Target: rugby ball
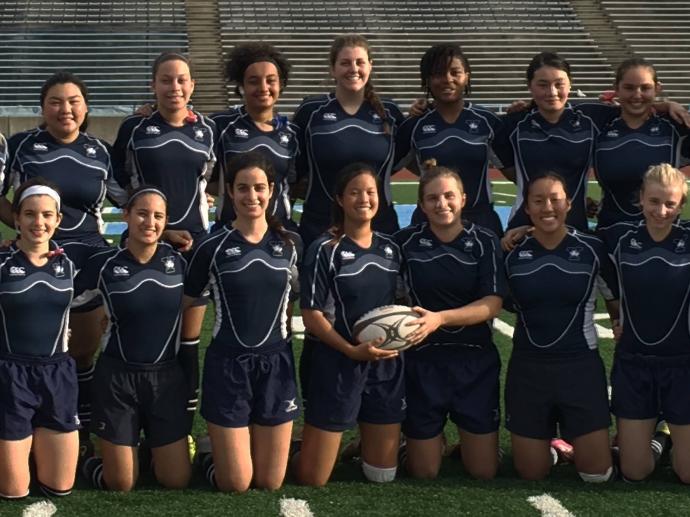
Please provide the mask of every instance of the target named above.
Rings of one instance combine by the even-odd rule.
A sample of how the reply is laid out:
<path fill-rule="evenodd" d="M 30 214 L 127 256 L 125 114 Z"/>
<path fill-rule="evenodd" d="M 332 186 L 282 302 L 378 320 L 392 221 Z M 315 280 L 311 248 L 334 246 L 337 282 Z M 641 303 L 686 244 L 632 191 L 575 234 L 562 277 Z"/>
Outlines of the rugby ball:
<path fill-rule="evenodd" d="M 383 337 L 384 341 L 377 347 L 386 350 L 403 350 L 411 346 L 406 337 L 416 329 L 416 325 L 407 326 L 406 324 L 415 321 L 420 315 L 408 307 L 400 305 L 388 305 L 376 308 L 363 315 L 354 325 L 353 334 L 358 342 L 363 342 Z"/>

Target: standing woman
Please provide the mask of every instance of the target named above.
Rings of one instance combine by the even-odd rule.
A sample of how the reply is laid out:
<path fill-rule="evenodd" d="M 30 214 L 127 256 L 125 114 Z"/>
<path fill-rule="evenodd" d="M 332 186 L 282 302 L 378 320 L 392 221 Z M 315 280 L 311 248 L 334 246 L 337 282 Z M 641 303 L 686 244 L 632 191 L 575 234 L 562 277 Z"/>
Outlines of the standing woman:
<path fill-rule="evenodd" d="M 355 34 L 346 34 L 336 38 L 332 44 L 329 57 L 331 74 L 335 81 L 335 93 L 315 99 L 306 99 L 295 113 L 294 120 L 299 129 L 300 155 L 297 167 L 297 179 L 309 178 L 303 213 L 300 222 L 300 232 L 306 248 L 329 227 L 331 205 L 334 198 L 334 186 L 342 169 L 353 162 L 366 163 L 373 169 L 383 186 L 380 208 L 373 224 L 375 230 L 390 234 L 398 229 L 397 216 L 393 208 L 390 177 L 394 159 L 394 143 L 396 130 L 404 117 L 394 102 L 379 99 L 370 76 L 373 63 L 368 41 L 362 36 Z"/>
<path fill-rule="evenodd" d="M 138 475 L 137 450 L 142 429 L 151 448 L 155 477 L 166 488 L 185 488 L 190 477 L 191 468 L 186 436 L 188 431 L 185 421 L 188 394 L 184 374 L 175 357 L 179 348 L 181 313 L 186 262 L 169 244 L 159 242 L 167 221 L 166 196 L 156 188 L 142 186 L 133 192 L 124 208 L 123 217 L 129 229 L 125 247 L 107 249 L 95 254 L 81 270 L 75 282 L 75 305 L 86 303 L 95 297 L 103 298 L 108 320 L 106 336 L 94 375 L 92 429 L 99 438 L 102 459 L 91 457 L 84 462 L 82 470 L 95 487 L 128 492 L 134 487 Z"/>
<path fill-rule="evenodd" d="M 269 215 L 269 205 L 275 186 L 275 174 L 270 161 L 260 153 L 252 152 L 235 156 L 227 165 L 226 188 L 233 202 L 236 218 L 203 240 L 196 249 L 190 262 L 185 291 L 187 299 L 199 297 L 209 283 L 212 287 L 217 317 L 213 338 L 205 356 L 201 413 L 207 422 L 213 455 L 200 459 L 206 478 L 221 490 L 243 492 L 251 486 L 275 491 L 282 485 L 287 466 L 292 424 L 299 414 L 296 377 L 292 350 L 288 335 L 286 312 L 292 285 L 296 283 L 300 244 L 298 235 L 285 230 L 277 219 Z"/>
<path fill-rule="evenodd" d="M 604 232 L 618 270 L 620 285 L 620 323 L 614 327 L 614 334 L 619 336 L 611 374 L 612 410 L 617 419 L 621 474 L 629 481 L 641 481 L 654 471 L 655 461 L 650 445 L 659 416 L 663 415 L 669 427 L 673 444 L 672 455 L 673 468 L 682 483 L 690 484 L 690 400 L 687 393 L 690 380 L 690 365 L 688 316 L 690 309 L 690 232 L 687 227 L 676 223 L 687 197 L 687 186 L 684 174 L 667 163 L 650 167 L 644 177 L 640 197 L 644 220 L 640 224 L 621 223 L 612 226 Z"/>
<path fill-rule="evenodd" d="M 229 159 L 238 154 L 257 151 L 265 155 L 272 162 L 276 175 L 275 189 L 269 210 L 270 215 L 276 216 L 285 227 L 292 227 L 288 182 L 295 180 L 295 160 L 298 150 L 295 126 L 275 111 L 275 105 L 288 81 L 290 66 L 286 58 L 271 45 L 263 42 L 250 42 L 234 48 L 229 55 L 225 71 L 227 79 L 235 85 L 235 93 L 245 102 L 241 108 L 212 116 L 220 131 L 218 145 L 218 166 L 214 172 L 213 181 L 218 182 L 219 192 L 223 196 L 222 188 L 225 182 L 219 175 Z M 230 222 L 234 217 L 232 202 L 224 196 L 221 210 L 217 212 L 217 220 L 222 224 Z"/>
<path fill-rule="evenodd" d="M 421 317 L 416 321 L 421 325 L 410 337 L 418 345 L 405 354 L 405 371 L 407 416 L 402 428 L 407 440 L 407 469 L 413 477 L 434 478 L 438 474 L 444 449 L 443 430 L 448 415 L 459 428 L 462 458 L 466 470 L 478 479 L 492 479 L 498 469 L 498 431 L 500 415 L 499 394 L 500 359 L 492 338 L 492 320 L 500 312 L 505 291 L 505 280 L 499 241 L 494 233 L 470 222 L 466 227 L 461 218 L 466 198 L 460 177 L 450 169 L 429 164 L 423 171 L 419 184 L 418 204 L 429 222 L 401 230 L 396 236 L 404 258 L 404 276 L 414 307 Z"/>
<path fill-rule="evenodd" d="M 375 308 L 394 303 L 401 262 L 399 247 L 391 238 L 372 230 L 372 223 L 379 206 L 379 181 L 376 169 L 362 163 L 354 163 L 337 174 L 331 233 L 314 242 L 307 253 L 302 273 L 301 305 L 305 328 L 318 340 L 314 345 L 311 359 L 314 366 L 308 380 L 306 413 L 301 450 L 292 460 L 298 482 L 306 485 L 321 486 L 326 484 L 334 468 L 343 431 L 359 424 L 363 473 L 371 482 L 390 482 L 395 478 L 401 424 L 405 416 L 403 361 L 396 351 L 379 350 L 375 342 L 357 343 L 352 334 L 353 324 L 367 312 Z"/>
<path fill-rule="evenodd" d="M 565 180 L 554 172 L 532 177 L 527 187 L 525 210 L 534 228 L 532 233 L 505 255 L 505 266 L 514 310 L 518 315 L 513 341 L 513 350 L 508 368 L 505 390 L 506 410 L 506 427 L 510 431 L 515 468 L 523 479 L 538 480 L 547 476 L 552 465 L 550 442 L 558 424 L 562 436 L 573 444 L 575 466 L 581 478 L 588 482 L 603 482 L 611 478 L 613 472 L 608 433 L 610 422 L 605 370 L 598 352 L 593 313 L 598 288 L 609 302 L 611 314 L 616 318 L 615 297 L 608 286 L 616 287 L 615 274 L 602 242 L 597 238 L 566 226 L 567 215 L 572 206 Z"/>
<path fill-rule="evenodd" d="M 116 178 L 131 191 L 142 184 L 154 185 L 167 197 L 169 210 L 164 238 L 184 252 L 191 250 L 195 242 L 208 232 L 208 205 L 205 189 L 215 161 L 216 132 L 214 123 L 197 112 L 188 110 L 187 105 L 194 90 L 195 81 L 192 76 L 190 62 L 184 55 L 169 52 L 159 55 L 153 64 L 151 86 L 156 98 L 157 110 L 149 116 L 135 115 L 123 120 L 113 150 L 113 159 Z M 189 410 L 189 431 L 198 400 L 198 346 L 207 298 L 186 309 L 183 320 L 181 349 L 177 355 L 190 387 Z"/>
<path fill-rule="evenodd" d="M 35 474 L 40 488 L 48 497 L 69 495 L 74 484 L 78 453 L 77 378 L 74 360 L 67 353 L 68 313 L 73 294 L 74 265 L 51 239 L 61 222 L 59 194 L 41 178 L 33 178 L 15 190 L 12 206 L 15 227 L 20 237 L 12 247 L 0 250 L 0 309 L 4 329 L 0 335 L 0 409 L 2 425 L 0 429 L 0 498 L 15 499 L 28 496 L 30 480 L 29 456 L 32 451 L 36 467 Z"/>
<path fill-rule="evenodd" d="M 409 117 L 403 122 L 396 136 L 396 165 L 412 151 L 416 162 L 414 168 L 422 172 L 425 160 L 434 159 L 438 165 L 458 172 L 463 182 L 466 198 L 462 213 L 464 219 L 488 228 L 499 236 L 503 233 L 500 219 L 493 209 L 491 187 L 489 175 L 489 159 L 493 140 L 501 125 L 501 119 L 493 112 L 464 100 L 464 95 L 470 93 L 470 63 L 457 44 L 446 43 L 433 46 L 425 52 L 420 63 L 421 82 L 427 98 L 433 97 L 435 107 L 418 117 Z M 424 218 L 419 207 L 414 213 L 413 222 L 421 222 Z"/>
<path fill-rule="evenodd" d="M 126 193 L 114 181 L 109 145 L 85 133 L 88 113 L 88 92 L 85 84 L 76 76 L 68 72 L 60 71 L 48 78 L 41 88 L 40 99 L 43 121 L 40 127 L 13 135 L 8 142 L 9 154 L 0 202 L 0 219 L 9 226 L 13 227 L 13 214 L 7 196 L 11 188 L 16 189 L 29 178 L 42 177 L 54 183 L 62 194 L 62 218 L 55 234 L 55 240 L 66 249 L 79 268 L 81 261 L 76 258 L 89 256 L 92 246 L 103 246 L 107 244 L 102 234 L 101 209 L 106 196 L 118 206 L 126 202 Z M 97 301 L 74 310 L 70 314 L 70 333 L 69 352 L 76 361 L 79 380 L 79 415 L 82 426 L 81 441 L 87 445 L 91 408 L 89 395 L 93 378 L 94 358 L 102 332 L 103 309 Z"/>

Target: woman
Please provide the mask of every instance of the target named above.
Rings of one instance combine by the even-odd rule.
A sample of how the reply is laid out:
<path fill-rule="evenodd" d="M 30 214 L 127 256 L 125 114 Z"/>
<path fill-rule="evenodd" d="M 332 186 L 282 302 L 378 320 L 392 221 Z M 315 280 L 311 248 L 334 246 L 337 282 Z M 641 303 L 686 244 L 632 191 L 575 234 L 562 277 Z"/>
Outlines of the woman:
<path fill-rule="evenodd" d="M 200 243 L 191 260 L 185 291 L 188 299 L 199 297 L 208 284 L 212 286 L 217 316 L 215 331 L 205 357 L 201 413 L 207 422 L 213 456 L 200 460 L 208 480 L 222 491 L 244 492 L 251 486 L 272 490 L 281 487 L 286 471 L 293 420 L 299 415 L 294 361 L 286 323 L 286 311 L 292 284 L 296 283 L 299 245 L 298 236 L 285 230 L 269 212 L 270 201 L 275 188 L 275 175 L 271 162 L 260 153 L 252 152 L 235 156 L 227 165 L 226 188 L 232 200 L 236 216 L 233 222 L 210 235 Z"/>
<path fill-rule="evenodd" d="M 46 80 L 41 89 L 40 98 L 43 122 L 40 127 L 13 135 L 8 141 L 9 155 L 0 203 L 0 219 L 11 228 L 13 219 L 10 203 L 7 198 L 10 188 L 17 189 L 20 184 L 30 178 L 43 177 L 57 185 L 63 197 L 62 219 L 55 235 L 56 241 L 65 248 L 78 267 L 93 250 L 93 246 L 103 246 L 107 244 L 102 234 L 101 210 L 106 196 L 118 206 L 126 201 L 126 193 L 114 181 L 109 145 L 85 133 L 88 114 L 88 92 L 85 84 L 75 75 L 65 71 L 56 73 Z M 72 311 L 70 315 L 70 334 L 69 352 L 76 361 L 79 380 L 79 414 L 82 425 L 81 440 L 87 447 L 91 407 L 89 394 L 93 377 L 94 358 L 102 332 L 100 323 L 103 316 L 103 309 L 96 302 Z"/>
<path fill-rule="evenodd" d="M 378 342 L 356 343 L 351 330 L 355 322 L 368 311 L 394 302 L 401 261 L 399 248 L 391 238 L 372 230 L 372 223 L 379 207 L 378 172 L 368 164 L 356 163 L 348 166 L 337 174 L 331 233 L 314 242 L 307 253 L 302 273 L 301 306 L 305 329 L 317 339 L 312 351 L 312 365 L 319 365 L 310 374 L 306 391 L 309 402 L 306 409 L 301 449 L 292 460 L 298 482 L 306 485 L 321 486 L 326 484 L 334 468 L 343 431 L 359 423 L 363 474 L 373 482 L 388 482 L 395 479 L 401 422 L 404 418 L 404 386 L 402 357 L 395 351 L 380 350 L 375 346 Z"/>
<path fill-rule="evenodd" d="M 294 120 L 299 129 L 300 155 L 297 167 L 298 180 L 308 177 L 308 187 L 304 203 L 304 210 L 300 222 L 300 233 L 306 247 L 327 229 L 334 186 L 343 167 L 357 161 L 366 163 L 373 168 L 384 187 L 380 209 L 374 223 L 374 230 L 392 233 L 398 229 L 397 217 L 393 208 L 390 187 L 390 176 L 394 158 L 394 140 L 397 127 L 403 118 L 399 109 L 393 102 L 380 100 L 376 93 L 370 76 L 372 71 L 372 58 L 367 40 L 362 36 L 355 34 L 346 34 L 336 38 L 332 44 L 329 57 L 331 74 L 335 81 L 335 93 L 314 99 L 306 99 L 295 113 Z"/>
<path fill-rule="evenodd" d="M 506 427 L 510 431 L 515 468 L 523 479 L 538 480 L 547 476 L 552 465 L 550 443 L 558 425 L 562 436 L 573 444 L 575 466 L 581 478 L 588 482 L 603 482 L 611 478 L 613 471 L 608 437 L 609 418 L 608 397 L 604 366 L 598 353 L 593 314 L 597 286 L 610 304 L 610 310 L 615 318 L 615 294 L 607 287 L 616 285 L 614 272 L 602 243 L 598 238 L 567 227 L 566 220 L 572 204 L 564 178 L 550 172 L 532 178 L 528 185 L 525 211 L 534 228 L 533 233 L 505 255 L 505 267 L 514 309 L 518 316 L 513 341 L 513 351 L 508 368 L 505 391 L 506 403 Z"/>
<path fill-rule="evenodd" d="M 154 474 L 160 483 L 167 488 L 184 488 L 189 481 L 191 470 L 187 441 L 188 430 L 186 425 L 187 387 L 181 367 L 176 360 L 179 343 L 182 297 L 186 261 L 170 245 L 159 242 L 167 221 L 167 199 L 161 191 L 153 187 L 141 186 L 133 192 L 124 208 L 123 217 L 129 229 L 125 247 L 110 248 L 95 254 L 81 270 L 75 282 L 76 306 L 96 297 L 101 297 L 106 307 L 108 320 L 105 340 L 94 374 L 92 430 L 99 438 L 100 458 L 91 457 L 84 462 L 82 469 L 86 477 L 95 487 L 126 492 L 132 490 L 138 477 L 137 450 L 142 429 L 151 448 Z"/>
<path fill-rule="evenodd" d="M 286 117 L 277 114 L 274 107 L 287 84 L 290 66 L 285 57 L 271 45 L 263 42 L 251 42 L 236 46 L 230 53 L 225 70 L 227 79 L 235 85 L 235 92 L 244 102 L 242 108 L 211 116 L 220 130 L 218 145 L 219 168 L 214 171 L 213 181 L 219 182 L 221 195 L 223 182 L 217 173 L 234 155 L 251 151 L 259 151 L 272 161 L 276 175 L 276 183 L 269 213 L 276 216 L 287 227 L 292 227 L 288 181 L 294 181 L 294 164 L 298 149 L 295 126 L 288 122 Z M 218 211 L 218 220 L 222 225 L 234 219 L 232 204 L 228 198 L 223 198 L 222 211 Z"/>
<path fill-rule="evenodd" d="M 396 236 L 405 261 L 404 275 L 415 310 L 421 315 L 417 322 L 420 326 L 410 337 L 418 346 L 405 353 L 405 371 L 407 416 L 402 428 L 407 440 L 407 470 L 413 477 L 433 478 L 438 475 L 444 447 L 442 434 L 448 414 L 459 429 L 462 458 L 466 470 L 478 479 L 492 479 L 498 468 L 499 388 L 500 359 L 492 340 L 491 320 L 501 311 L 505 285 L 499 241 L 493 233 L 475 224 L 464 225 L 461 216 L 466 200 L 462 182 L 456 173 L 447 168 L 436 166 L 431 160 L 420 178 L 418 204 L 428 222 L 402 230 Z"/>
<path fill-rule="evenodd" d="M 601 207 L 598 214 L 598 228 L 604 228 L 621 221 L 641 221 L 643 217 L 639 202 L 639 192 L 644 174 L 650 166 L 665 163 L 678 166 L 680 158 L 680 148 L 684 137 L 689 131 L 687 126 L 679 124 L 665 116 L 659 116 L 654 108 L 655 97 L 662 91 L 655 68 L 642 58 L 632 58 L 621 63 L 616 72 L 614 92 L 621 110 L 620 116 L 602 129 L 595 142 L 594 163 L 595 172 L 602 189 Z"/>
<path fill-rule="evenodd" d="M 611 377 L 612 395 L 612 411 L 617 419 L 621 474 L 629 481 L 643 481 L 654 469 L 655 463 L 650 444 L 660 414 L 668 424 L 673 442 L 672 459 L 673 468 L 682 483 L 690 484 L 690 407 L 688 403 L 687 390 L 690 365 L 687 347 L 690 337 L 687 323 L 689 307 L 690 275 L 690 234 L 687 227 L 676 223 L 687 197 L 686 177 L 668 163 L 650 167 L 643 179 L 640 200 L 644 221 L 638 224 L 622 223 L 611 226 L 604 233 L 617 268 L 621 290 L 620 295 L 621 317 L 613 332 L 618 338 Z"/>
<path fill-rule="evenodd" d="M 463 218 L 492 230 L 498 235 L 502 234 L 501 222 L 492 205 L 491 190 L 488 168 L 492 142 L 501 125 L 501 119 L 494 113 L 464 100 L 464 95 L 470 92 L 470 64 L 458 44 L 446 43 L 433 46 L 426 51 L 420 62 L 421 83 L 427 98 L 433 97 L 434 103 L 433 108 L 420 116 L 406 118 L 396 136 L 396 164 L 412 151 L 415 162 L 413 168 L 421 171 L 423 162 L 434 158 L 439 165 L 459 172 L 464 184 L 467 201 L 462 210 Z M 420 223 L 424 218 L 418 207 L 413 216 L 413 222 Z"/>
<path fill-rule="evenodd" d="M 3 424 L 0 428 L 0 498 L 15 499 L 25 497 L 29 493 L 30 476 L 29 457 L 32 452 L 38 486 L 47 497 L 69 495 L 74 484 L 78 453 L 77 378 L 74 361 L 67 353 L 68 313 L 73 294 L 74 265 L 51 239 L 61 222 L 61 200 L 54 187 L 41 178 L 32 178 L 16 189 L 12 205 L 14 216 L 13 224 L 20 237 L 13 246 L 0 250 L 0 309 L 2 313 L 3 331 L 0 335 L 0 410 Z M 40 312 L 40 326 L 35 318 Z"/>
<path fill-rule="evenodd" d="M 180 54 L 168 52 L 160 55 L 153 63 L 151 87 L 155 95 L 157 110 L 149 116 L 135 115 L 123 120 L 113 150 L 113 162 L 118 182 L 131 190 L 142 184 L 152 185 L 160 189 L 168 199 L 169 213 L 164 238 L 184 252 L 190 251 L 194 243 L 208 232 L 208 205 L 205 188 L 215 161 L 216 132 L 214 123 L 197 112 L 188 110 L 187 105 L 194 90 L 195 83 L 190 68 L 190 61 Z M 182 342 L 178 357 L 190 386 L 189 405 L 189 422 L 190 432 L 198 397 L 198 345 L 207 297 L 185 311 L 182 328 Z"/>

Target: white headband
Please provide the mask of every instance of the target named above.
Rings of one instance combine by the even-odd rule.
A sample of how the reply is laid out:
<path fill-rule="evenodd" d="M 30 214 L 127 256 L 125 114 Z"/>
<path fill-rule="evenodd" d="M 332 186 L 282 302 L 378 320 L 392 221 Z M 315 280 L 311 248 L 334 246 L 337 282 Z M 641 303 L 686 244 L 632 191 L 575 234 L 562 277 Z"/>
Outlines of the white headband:
<path fill-rule="evenodd" d="M 28 197 L 36 195 L 46 195 L 54 199 L 57 205 L 57 211 L 60 212 L 61 202 L 59 194 L 53 189 L 45 185 L 32 185 L 23 191 L 20 197 L 18 205 L 19 205 Z"/>

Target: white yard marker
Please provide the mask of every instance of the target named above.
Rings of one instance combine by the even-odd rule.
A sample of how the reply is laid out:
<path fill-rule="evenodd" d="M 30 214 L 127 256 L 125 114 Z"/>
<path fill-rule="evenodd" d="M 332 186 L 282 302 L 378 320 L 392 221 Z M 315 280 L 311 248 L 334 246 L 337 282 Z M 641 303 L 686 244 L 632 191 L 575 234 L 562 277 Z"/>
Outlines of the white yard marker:
<path fill-rule="evenodd" d="M 284 497 L 280 499 L 280 517 L 312 517 L 314 515 L 309 507 L 308 502 L 302 499 L 288 498 Z"/>
<path fill-rule="evenodd" d="M 541 512 L 542 517 L 574 517 L 574 514 L 569 511 L 556 499 L 545 493 L 539 496 L 532 496 L 527 498 L 527 501 L 535 508 Z"/>
<path fill-rule="evenodd" d="M 22 517 L 50 517 L 54 515 L 57 511 L 56 507 L 51 501 L 43 500 L 32 504 L 24 508 L 22 513 Z"/>
<path fill-rule="evenodd" d="M 611 339 L 615 336 L 613 336 L 613 331 L 610 329 L 605 327 L 598 324 L 595 324 L 596 331 L 599 338 L 606 338 Z"/>
<path fill-rule="evenodd" d="M 296 335 L 300 335 L 304 334 L 305 329 L 302 318 L 301 316 L 293 316 L 292 319 L 292 323 L 291 327 L 292 329 L 292 333 Z"/>

